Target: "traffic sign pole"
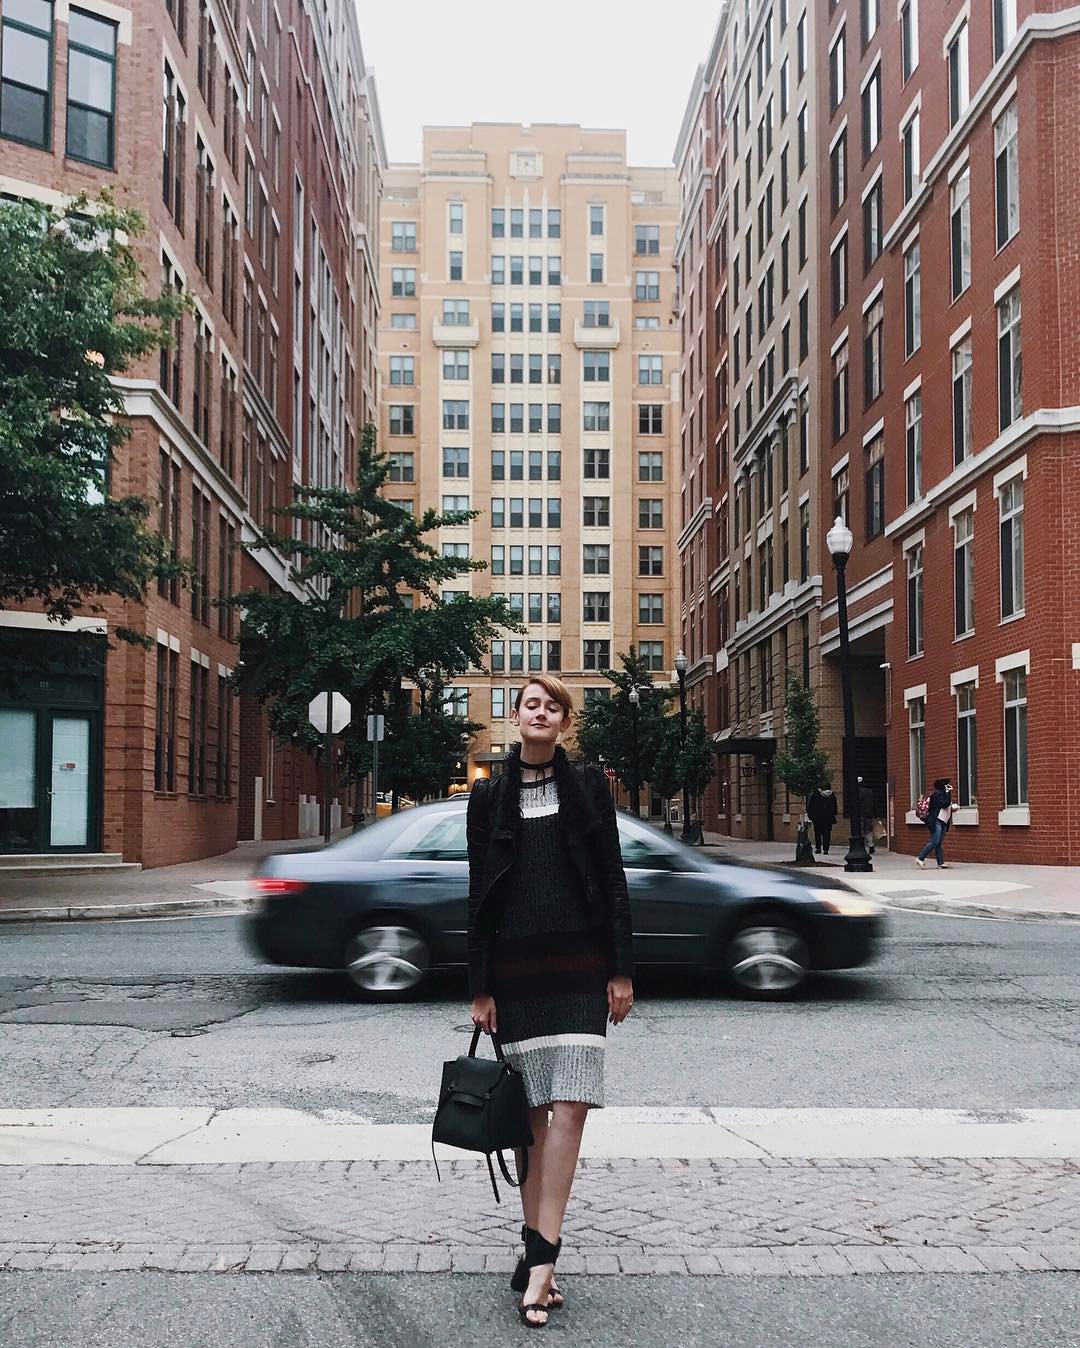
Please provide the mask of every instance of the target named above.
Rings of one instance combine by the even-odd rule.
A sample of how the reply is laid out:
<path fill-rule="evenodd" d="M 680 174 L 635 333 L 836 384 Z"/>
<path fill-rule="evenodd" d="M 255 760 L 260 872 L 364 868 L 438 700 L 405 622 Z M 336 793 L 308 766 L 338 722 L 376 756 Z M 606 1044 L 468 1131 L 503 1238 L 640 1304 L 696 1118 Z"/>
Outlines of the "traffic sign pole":
<path fill-rule="evenodd" d="M 332 700 L 332 694 L 328 693 L 326 698 L 328 702 L 324 740 L 324 753 L 325 757 L 324 776 L 324 845 L 329 844 L 331 837 L 331 828 L 330 807 L 332 787 L 333 752 L 333 737 L 330 704 Z"/>

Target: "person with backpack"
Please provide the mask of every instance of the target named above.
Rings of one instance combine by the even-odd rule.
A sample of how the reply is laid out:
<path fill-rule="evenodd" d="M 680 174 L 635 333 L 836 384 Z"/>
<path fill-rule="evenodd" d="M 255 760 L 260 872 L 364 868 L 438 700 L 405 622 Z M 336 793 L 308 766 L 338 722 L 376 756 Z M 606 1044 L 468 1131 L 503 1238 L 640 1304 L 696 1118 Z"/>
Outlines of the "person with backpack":
<path fill-rule="evenodd" d="M 827 783 L 821 787 L 814 788 L 807 799 L 806 812 L 814 828 L 816 853 L 828 855 L 831 839 L 831 832 L 838 816 L 838 808 L 836 796 Z"/>
<path fill-rule="evenodd" d="M 932 793 L 921 797 L 916 807 L 916 813 L 930 831 L 930 838 L 916 857 L 916 865 L 924 870 L 926 857 L 933 851 L 939 868 L 947 868 L 949 864 L 944 861 L 943 840 L 951 822 L 953 807 L 951 778 L 935 779 Z"/>

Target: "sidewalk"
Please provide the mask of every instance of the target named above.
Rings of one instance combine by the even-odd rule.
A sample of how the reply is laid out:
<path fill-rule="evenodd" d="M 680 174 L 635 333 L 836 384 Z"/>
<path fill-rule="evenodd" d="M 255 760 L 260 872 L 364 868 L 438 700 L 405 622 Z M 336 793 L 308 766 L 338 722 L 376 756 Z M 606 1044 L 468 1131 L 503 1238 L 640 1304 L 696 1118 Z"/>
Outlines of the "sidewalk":
<path fill-rule="evenodd" d="M 293 850 L 309 850 L 322 846 L 320 839 L 304 838 L 242 843 L 230 852 L 188 863 L 139 871 L 92 875 L 21 876 L 13 871 L 0 876 L 0 921 L 73 919 L 189 915 L 242 911 L 253 897 L 249 880 L 260 859 L 272 853 Z M 344 830 L 336 838 L 348 836 Z"/>
<path fill-rule="evenodd" d="M 932 861 L 921 871 L 909 855 L 875 850 L 872 874 L 847 874 L 843 871 L 847 839 L 835 842 L 828 857 L 815 858 L 822 873 L 841 878 L 890 907 L 980 917 L 1016 917 L 1034 919 L 1080 919 L 1080 867 L 952 863 L 941 872 Z M 779 865 L 792 865 L 795 844 L 738 839 L 707 832 L 703 852 L 712 856 Z M 812 867 L 798 867 L 798 874 L 813 875 Z"/>

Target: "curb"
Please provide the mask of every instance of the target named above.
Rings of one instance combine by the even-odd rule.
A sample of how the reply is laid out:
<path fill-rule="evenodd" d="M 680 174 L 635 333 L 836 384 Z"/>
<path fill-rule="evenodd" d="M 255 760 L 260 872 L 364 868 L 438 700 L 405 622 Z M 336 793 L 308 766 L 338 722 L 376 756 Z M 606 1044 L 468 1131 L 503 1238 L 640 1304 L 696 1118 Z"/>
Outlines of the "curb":
<path fill-rule="evenodd" d="M 240 914 L 250 911 L 255 905 L 255 900 L 247 901 L 224 897 L 202 900 L 181 900 L 103 905 L 83 905 L 13 908 L 0 908 L 0 922 L 113 920 L 117 919 Z"/>
<path fill-rule="evenodd" d="M 866 894 L 884 907 L 895 910 L 934 913 L 948 915 L 1015 920 L 1059 921 L 1070 922 L 1080 921 L 1080 912 L 1061 910 L 1020 908 L 1011 906 L 950 899 L 944 897 L 930 898 L 891 898 L 887 896 Z"/>

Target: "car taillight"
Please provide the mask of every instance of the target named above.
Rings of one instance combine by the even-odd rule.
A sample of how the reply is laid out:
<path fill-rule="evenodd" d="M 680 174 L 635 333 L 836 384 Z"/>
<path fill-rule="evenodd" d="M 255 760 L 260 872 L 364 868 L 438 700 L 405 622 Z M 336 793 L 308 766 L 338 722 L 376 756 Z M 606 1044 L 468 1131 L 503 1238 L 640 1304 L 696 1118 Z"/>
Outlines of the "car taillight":
<path fill-rule="evenodd" d="M 309 887 L 307 883 L 297 880 L 277 877 L 261 876 L 254 879 L 255 886 L 258 893 L 266 897 L 275 897 L 298 893 L 305 890 Z"/>

